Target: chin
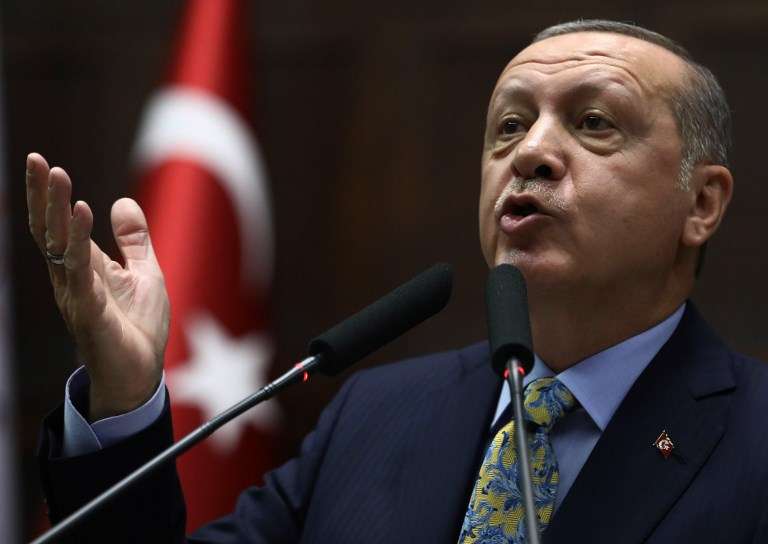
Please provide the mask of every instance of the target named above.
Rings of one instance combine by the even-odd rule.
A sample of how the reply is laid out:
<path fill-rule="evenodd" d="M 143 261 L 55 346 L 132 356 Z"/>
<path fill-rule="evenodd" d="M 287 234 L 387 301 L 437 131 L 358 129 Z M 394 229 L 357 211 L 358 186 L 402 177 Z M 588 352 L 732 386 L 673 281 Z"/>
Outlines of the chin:
<path fill-rule="evenodd" d="M 496 253 L 494 260 L 494 266 L 509 264 L 519 269 L 525 278 L 529 289 L 533 288 L 550 290 L 555 289 L 562 289 L 572 283 L 577 276 L 565 260 L 512 248 L 505 248 Z"/>

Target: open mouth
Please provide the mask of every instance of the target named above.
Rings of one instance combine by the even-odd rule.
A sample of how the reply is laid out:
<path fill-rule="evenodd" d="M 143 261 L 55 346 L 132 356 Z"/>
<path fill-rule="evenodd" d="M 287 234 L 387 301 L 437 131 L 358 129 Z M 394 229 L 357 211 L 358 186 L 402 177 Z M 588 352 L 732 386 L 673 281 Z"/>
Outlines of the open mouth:
<path fill-rule="evenodd" d="M 536 198 L 530 195 L 511 195 L 504 200 L 497 218 L 501 230 L 507 234 L 511 234 L 524 224 L 537 223 L 537 219 L 544 217 L 549 215 L 548 210 L 539 203 Z"/>
<path fill-rule="evenodd" d="M 497 199 L 494 208 L 494 218 L 501 231 L 509 235 L 521 228 L 533 228 L 540 223 L 548 219 L 551 214 L 550 204 L 546 195 L 537 195 L 530 192 L 520 192 L 513 190 L 515 186 L 511 185 L 504 189 Z"/>
<path fill-rule="evenodd" d="M 515 217 L 519 217 L 523 218 L 536 213 L 539 213 L 539 209 L 535 205 L 531 203 L 519 204 L 511 202 L 504 208 L 502 215 L 509 215 Z"/>
<path fill-rule="evenodd" d="M 510 213 L 515 216 L 526 217 L 535 213 L 538 213 L 538 209 L 535 205 L 531 204 L 525 204 L 523 205 L 513 205 L 511 208 Z"/>

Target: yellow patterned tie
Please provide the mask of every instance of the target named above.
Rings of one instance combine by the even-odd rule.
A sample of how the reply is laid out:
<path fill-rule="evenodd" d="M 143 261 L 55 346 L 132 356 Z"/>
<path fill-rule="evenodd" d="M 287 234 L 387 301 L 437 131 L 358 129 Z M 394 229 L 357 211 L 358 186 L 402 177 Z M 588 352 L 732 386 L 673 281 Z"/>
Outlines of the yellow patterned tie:
<path fill-rule="evenodd" d="M 518 487 L 519 466 L 514 436 L 514 419 L 496 434 L 485 455 L 468 507 L 458 542 L 462 544 L 479 544 L 524 543 L 526 539 L 525 516 L 522 491 Z M 567 388 L 559 381 L 552 377 L 537 379 L 528 384 L 524 392 L 524 417 L 536 426 L 529 439 L 534 497 L 541 532 L 547 527 L 552 516 L 559 478 L 558 465 L 549 440 L 549 431 L 562 416 L 576 406 L 576 400 Z"/>

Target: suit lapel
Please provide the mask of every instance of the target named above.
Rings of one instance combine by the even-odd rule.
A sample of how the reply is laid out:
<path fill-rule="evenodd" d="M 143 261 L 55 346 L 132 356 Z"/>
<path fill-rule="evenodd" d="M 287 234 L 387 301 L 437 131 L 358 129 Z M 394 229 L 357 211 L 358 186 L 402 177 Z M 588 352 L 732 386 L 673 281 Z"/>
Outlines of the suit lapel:
<path fill-rule="evenodd" d="M 399 473 L 405 483 L 401 488 L 396 517 L 399 526 L 395 532 L 398 536 L 390 541 L 411 542 L 451 542 L 457 539 L 481 458 L 483 448 L 497 402 L 501 381 L 492 371 L 486 344 L 456 353 L 461 360 L 460 370 L 445 380 L 439 380 L 417 400 L 420 408 L 400 440 L 410 446 Z"/>
<path fill-rule="evenodd" d="M 633 544 L 645 540 L 683 492 L 722 436 L 730 398 L 729 394 L 715 395 L 735 388 L 728 349 L 716 338 L 690 303 L 677 330 L 635 383 L 608 425 L 544 535 L 544 543 L 553 543 L 584 540 L 593 544 L 614 543 Z M 652 444 L 665 429 L 676 446 L 667 460 Z"/>

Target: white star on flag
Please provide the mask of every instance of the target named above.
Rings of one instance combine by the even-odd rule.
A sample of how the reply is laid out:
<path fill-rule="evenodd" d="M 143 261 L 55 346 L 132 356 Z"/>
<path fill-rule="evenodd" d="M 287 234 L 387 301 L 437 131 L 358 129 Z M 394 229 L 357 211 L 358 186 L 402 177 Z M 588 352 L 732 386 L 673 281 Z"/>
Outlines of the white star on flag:
<path fill-rule="evenodd" d="M 173 367 L 168 376 L 172 402 L 195 405 L 201 409 L 206 420 L 210 419 L 267 384 L 267 369 L 271 362 L 272 348 L 266 336 L 252 333 L 234 339 L 210 314 L 204 314 L 188 320 L 185 330 L 190 350 L 190 358 L 186 363 Z M 210 436 L 211 444 L 222 454 L 230 453 L 236 449 L 242 433 L 248 424 L 265 430 L 273 429 L 279 421 L 280 414 L 275 400 L 269 400 L 258 405 L 231 421 Z"/>

